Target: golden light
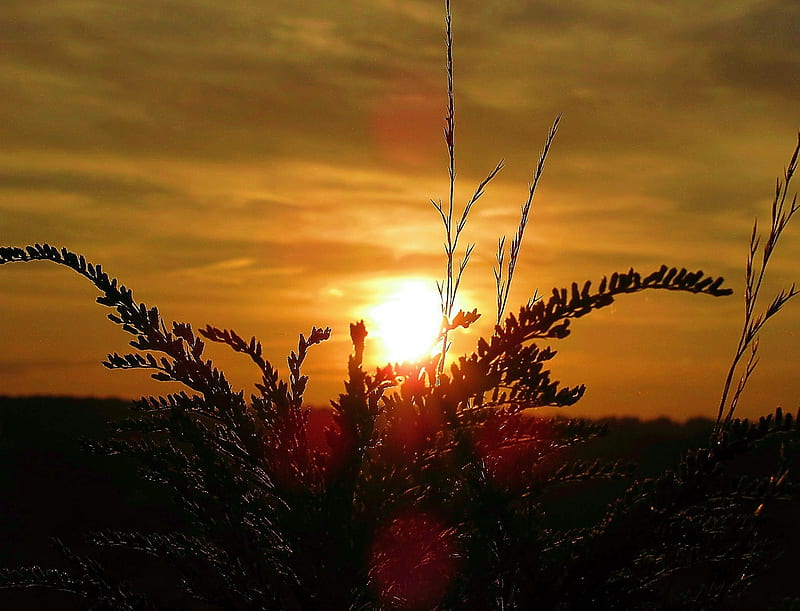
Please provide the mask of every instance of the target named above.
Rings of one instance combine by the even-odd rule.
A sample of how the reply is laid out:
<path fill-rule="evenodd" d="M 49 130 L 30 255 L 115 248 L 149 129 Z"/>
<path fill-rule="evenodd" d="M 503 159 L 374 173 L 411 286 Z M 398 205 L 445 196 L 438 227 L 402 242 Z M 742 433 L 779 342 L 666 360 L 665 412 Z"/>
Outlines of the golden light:
<path fill-rule="evenodd" d="M 368 311 L 368 328 L 370 335 L 380 341 L 383 360 L 394 362 L 412 361 L 429 355 L 436 342 L 441 322 L 441 307 L 438 293 L 433 282 L 420 280 L 406 280 L 393 285 L 385 299 Z"/>

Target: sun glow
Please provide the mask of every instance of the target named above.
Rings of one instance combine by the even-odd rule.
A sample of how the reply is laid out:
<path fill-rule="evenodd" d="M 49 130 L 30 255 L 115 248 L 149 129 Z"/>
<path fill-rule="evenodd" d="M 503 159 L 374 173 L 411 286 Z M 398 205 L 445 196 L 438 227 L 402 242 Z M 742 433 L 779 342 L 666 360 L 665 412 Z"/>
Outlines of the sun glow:
<path fill-rule="evenodd" d="M 371 324 L 368 328 L 371 335 L 381 342 L 383 360 L 398 362 L 414 360 L 429 355 L 434 345 L 440 329 L 441 319 L 441 308 L 438 294 L 433 283 L 420 280 L 407 280 L 394 285 L 384 300 L 370 309 L 368 318 Z"/>

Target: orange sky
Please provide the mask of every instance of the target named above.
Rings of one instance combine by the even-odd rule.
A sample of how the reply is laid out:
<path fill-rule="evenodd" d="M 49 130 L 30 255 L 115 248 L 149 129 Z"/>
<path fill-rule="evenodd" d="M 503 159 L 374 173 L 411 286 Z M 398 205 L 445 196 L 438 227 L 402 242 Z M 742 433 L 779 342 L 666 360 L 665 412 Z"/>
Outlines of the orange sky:
<path fill-rule="evenodd" d="M 138 299 L 160 307 L 164 316 L 202 326 L 209 323 L 259 337 L 277 366 L 313 324 L 334 327 L 334 338 L 308 357 L 309 400 L 324 404 L 340 391 L 348 352 L 347 323 L 364 316 L 404 279 L 433 282 L 443 274 L 441 227 L 428 198 L 447 198 L 446 152 L 441 135 L 446 100 L 443 52 L 443 3 L 426 0 L 227 0 L 52 0 L 4 0 L 0 11 L 0 245 L 47 242 L 80 252 L 134 289 Z M 743 265 L 752 220 L 758 213 L 766 225 L 772 188 L 795 143 L 800 89 L 800 5 L 794 0 L 631 2 L 454 0 L 459 202 L 502 157 L 507 165 L 474 210 L 464 238 L 478 243 L 463 284 L 462 303 L 493 318 L 494 291 L 491 270 L 498 235 L 512 234 L 539 148 L 556 113 L 565 114 L 537 195 L 510 301 L 520 305 L 534 292 L 633 267 L 648 272 L 663 262 L 725 276 L 737 295 L 721 299 L 654 292 L 625 297 L 614 306 L 577 322 L 552 363 L 556 380 L 590 387 L 574 415 L 711 416 L 740 326 Z M 127 338 L 94 302 L 95 288 L 68 271 L 45 263 L 0 267 L 0 394 L 136 395 L 172 390 L 135 372 L 109 372 L 98 365 L 107 352 L 125 350 Z M 762 360 L 740 412 L 746 416 L 800 404 L 800 306 L 792 302 L 762 338 Z M 800 228 L 789 228 L 770 271 L 769 291 L 799 279 Z M 215 346 L 211 353 L 237 384 L 250 388 L 258 373 L 244 360 Z M 456 348 L 466 351 L 477 336 L 471 333 Z"/>

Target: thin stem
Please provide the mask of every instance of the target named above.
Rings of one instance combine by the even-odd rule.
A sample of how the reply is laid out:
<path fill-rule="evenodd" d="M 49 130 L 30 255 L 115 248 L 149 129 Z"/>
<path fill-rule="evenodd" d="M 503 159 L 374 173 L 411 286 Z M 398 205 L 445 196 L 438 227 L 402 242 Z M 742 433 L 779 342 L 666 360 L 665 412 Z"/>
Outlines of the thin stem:
<path fill-rule="evenodd" d="M 557 132 L 558 126 L 562 115 L 559 113 L 551 127 L 542 150 L 531 182 L 527 199 L 521 208 L 521 214 L 517 231 L 509 247 L 509 254 L 508 265 L 505 280 L 503 281 L 502 258 L 502 252 L 497 252 L 498 267 L 495 271 L 497 294 L 497 322 L 499 326 L 507 304 L 510 289 L 517 263 L 535 192 L 544 169 L 545 162 L 551 146 Z M 502 249 L 505 239 L 504 237 L 498 247 Z"/>
<path fill-rule="evenodd" d="M 445 18 L 446 28 L 446 62 L 448 103 L 446 119 L 445 136 L 448 152 L 448 159 L 449 191 L 447 219 L 445 224 L 447 243 L 447 260 L 446 301 L 443 305 L 443 315 L 449 316 L 451 313 L 453 297 L 453 257 L 456 245 L 452 233 L 452 228 L 456 171 L 455 154 L 455 115 L 454 92 L 453 44 L 452 33 L 452 19 L 450 5 L 450 0 L 446 0 L 446 14 Z"/>
<path fill-rule="evenodd" d="M 447 89 L 448 100 L 444 134 L 448 152 L 448 165 L 449 187 L 448 208 L 446 216 L 439 203 L 439 210 L 444 224 L 446 235 L 446 276 L 443 288 L 440 292 L 442 316 L 449 320 L 454 300 L 453 261 L 455 246 L 452 230 L 452 224 L 454 205 L 455 181 L 456 172 L 455 167 L 455 115 L 454 92 L 452 22 L 450 0 L 445 0 L 445 32 L 446 54 Z M 441 357 L 438 368 L 438 374 L 442 375 L 448 344 L 448 331 L 447 324 L 443 324 Z"/>
<path fill-rule="evenodd" d="M 763 313 L 756 316 L 755 311 L 767 266 L 785 227 L 800 207 L 797 203 L 797 195 L 793 197 L 788 211 L 786 205 L 791 181 L 796 171 L 800 149 L 800 133 L 798 133 L 798 142 L 784 172 L 783 180 L 777 179 L 771 210 L 771 223 L 766 241 L 763 245 L 760 265 L 755 269 L 755 259 L 761 239 L 758 229 L 758 221 L 754 222 L 750 240 L 745 272 L 745 314 L 742 329 L 733 358 L 726 375 L 720 400 L 713 435 L 714 439 L 719 437 L 723 424 L 732 420 L 741 395 L 757 363 L 755 355 L 759 333 L 767 321 L 780 311 L 784 304 L 799 293 L 794 284 L 787 290 L 781 291 Z M 733 396 L 729 399 L 735 374 L 747 349 L 751 347 L 751 355 L 744 372 L 740 379 Z"/>

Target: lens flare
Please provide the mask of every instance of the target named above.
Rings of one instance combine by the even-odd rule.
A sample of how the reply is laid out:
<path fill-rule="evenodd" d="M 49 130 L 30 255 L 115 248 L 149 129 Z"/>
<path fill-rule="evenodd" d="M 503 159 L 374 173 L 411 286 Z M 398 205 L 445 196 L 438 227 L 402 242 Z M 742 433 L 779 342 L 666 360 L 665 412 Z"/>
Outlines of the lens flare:
<path fill-rule="evenodd" d="M 378 529 L 372 544 L 369 569 L 370 584 L 380 600 L 387 607 L 408 611 L 435 608 L 445 595 L 457 573 L 457 551 L 454 539 L 454 532 L 432 515 L 422 512 L 412 512 L 396 517 Z"/>

